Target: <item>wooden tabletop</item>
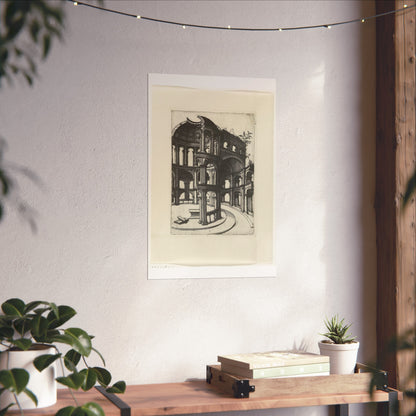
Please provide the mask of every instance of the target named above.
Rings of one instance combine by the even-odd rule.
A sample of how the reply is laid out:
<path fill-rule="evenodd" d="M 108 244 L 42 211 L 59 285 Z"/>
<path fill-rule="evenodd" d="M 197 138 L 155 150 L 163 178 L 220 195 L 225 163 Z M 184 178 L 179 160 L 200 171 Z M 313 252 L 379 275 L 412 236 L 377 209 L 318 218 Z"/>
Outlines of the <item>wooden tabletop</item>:
<path fill-rule="evenodd" d="M 308 406 L 376 402 L 385 402 L 389 400 L 388 392 L 376 391 L 372 398 L 367 392 L 342 394 L 322 394 L 281 395 L 277 393 L 273 396 L 256 398 L 254 393 L 249 399 L 236 399 L 218 390 L 203 380 L 195 380 L 181 383 L 153 384 L 128 386 L 124 394 L 117 395 L 118 398 L 131 407 L 131 416 L 179 415 L 184 414 L 251 410 Z M 80 405 L 92 401 L 102 406 L 107 416 L 120 416 L 120 410 L 106 399 L 101 393 L 94 389 L 87 392 L 77 392 L 76 396 Z M 36 415 L 53 416 L 60 408 L 74 404 L 67 389 L 58 390 L 58 401 L 56 405 L 47 408 L 25 411 L 26 416 Z"/>
<path fill-rule="evenodd" d="M 131 406 L 131 416 L 173 415 L 199 413 L 238 411 L 307 406 L 373 402 L 380 401 L 388 401 L 388 393 L 378 390 L 371 399 L 368 392 L 344 394 L 283 395 L 276 395 L 269 397 L 255 397 L 255 393 L 246 399 L 234 398 L 220 391 L 203 381 L 198 380 L 180 383 L 129 386 L 125 394 L 119 397 Z"/>
<path fill-rule="evenodd" d="M 114 405 L 105 397 L 101 393 L 94 389 L 84 392 L 73 392 L 74 395 L 79 405 L 85 404 L 89 402 L 94 402 L 100 405 L 103 409 L 106 415 L 107 416 L 120 416 L 120 409 Z M 77 406 L 73 399 L 69 389 L 63 388 L 58 390 L 58 400 L 55 405 L 43 408 L 24 411 L 25 416 L 35 415 L 50 416 L 54 416 L 57 411 L 67 406 Z M 16 410 L 16 406 L 13 406 L 13 412 L 9 412 L 6 414 L 21 414 Z"/>

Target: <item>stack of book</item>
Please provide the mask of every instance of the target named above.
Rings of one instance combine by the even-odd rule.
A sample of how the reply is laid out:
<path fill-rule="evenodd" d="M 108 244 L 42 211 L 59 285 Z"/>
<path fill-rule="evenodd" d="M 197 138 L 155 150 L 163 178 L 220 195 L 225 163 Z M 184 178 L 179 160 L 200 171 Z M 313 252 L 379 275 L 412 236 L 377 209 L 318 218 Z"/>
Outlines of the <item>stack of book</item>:
<path fill-rule="evenodd" d="M 328 356 L 304 352 L 280 351 L 273 351 L 270 352 L 224 355 L 218 356 L 218 360 L 221 364 L 221 370 L 232 375 L 253 379 L 264 378 L 311 376 L 330 375 L 330 365 Z"/>

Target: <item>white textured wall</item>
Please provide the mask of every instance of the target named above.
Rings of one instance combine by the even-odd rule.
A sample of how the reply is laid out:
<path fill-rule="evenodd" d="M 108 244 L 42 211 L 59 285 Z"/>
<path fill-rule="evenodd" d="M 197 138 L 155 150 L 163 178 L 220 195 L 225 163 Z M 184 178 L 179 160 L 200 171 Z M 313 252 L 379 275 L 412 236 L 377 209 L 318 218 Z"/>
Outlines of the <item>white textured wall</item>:
<path fill-rule="evenodd" d="M 324 316 L 339 313 L 351 321 L 362 345 L 359 358 L 363 361 L 375 358 L 375 293 L 376 283 L 374 214 L 373 210 L 375 134 L 375 52 L 375 22 L 351 24 L 335 28 L 274 33 L 253 33 L 193 30 L 146 22 L 67 4 L 67 25 L 64 43 L 55 45 L 48 60 L 39 67 L 40 76 L 33 89 L 17 82 L 12 88 L 4 85 L 0 91 L 0 134 L 8 140 L 7 160 L 30 168 L 44 181 L 42 189 L 23 178 L 19 181 L 21 195 L 37 212 L 38 233 L 34 235 L 10 207 L 0 225 L 0 264 L 1 300 L 16 296 L 29 300 L 40 298 L 71 305 L 79 312 L 75 323 L 96 335 L 96 343 L 116 377 L 134 383 L 182 381 L 187 378 L 204 377 L 205 364 L 215 362 L 218 353 L 290 348 L 304 346 L 315 353 Z M 147 173 L 147 73 L 193 74 L 276 78 L 277 88 L 277 213 L 276 236 L 278 278 L 150 281 L 146 277 Z M 372 1 L 118 1 L 106 0 L 105 6 L 146 16 L 205 24 L 241 26 L 294 26 L 334 22 L 374 14 Z M 291 414 L 312 415 L 311 409 L 296 412 L 278 411 L 279 415 Z"/>

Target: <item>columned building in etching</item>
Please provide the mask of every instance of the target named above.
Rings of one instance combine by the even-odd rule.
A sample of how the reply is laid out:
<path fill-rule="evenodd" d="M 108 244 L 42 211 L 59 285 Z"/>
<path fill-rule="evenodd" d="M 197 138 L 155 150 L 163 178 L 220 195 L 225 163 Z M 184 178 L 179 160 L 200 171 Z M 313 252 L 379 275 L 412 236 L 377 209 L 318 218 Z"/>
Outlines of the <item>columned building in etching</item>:
<path fill-rule="evenodd" d="M 249 214 L 253 214 L 253 200 L 254 166 L 252 162 L 246 162 L 247 156 L 246 144 L 241 138 L 219 127 L 207 117 L 198 116 L 199 121 L 186 120 L 174 128 L 172 135 L 172 197 L 171 201 L 173 205 L 190 204 L 197 206 L 190 210 L 191 217 L 197 218 L 201 226 L 213 223 L 222 218 L 221 205 L 227 204 Z"/>

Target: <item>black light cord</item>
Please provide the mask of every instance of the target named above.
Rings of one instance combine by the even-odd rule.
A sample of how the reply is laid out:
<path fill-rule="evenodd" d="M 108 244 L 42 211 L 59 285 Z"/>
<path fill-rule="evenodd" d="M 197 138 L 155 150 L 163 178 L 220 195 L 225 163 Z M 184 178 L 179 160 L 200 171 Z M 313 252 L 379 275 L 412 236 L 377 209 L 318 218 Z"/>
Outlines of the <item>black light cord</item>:
<path fill-rule="evenodd" d="M 211 30 L 227 30 L 236 31 L 259 32 L 265 32 L 288 31 L 323 28 L 329 28 L 342 25 L 350 24 L 359 22 L 364 23 L 367 21 L 376 19 L 380 17 L 407 11 L 416 7 L 416 4 L 409 6 L 406 5 L 402 8 L 370 16 L 344 21 L 326 24 L 289 27 L 265 28 L 251 28 L 226 26 L 217 26 L 193 24 L 166 20 L 148 17 L 120 11 L 107 8 L 80 1 L 66 0 L 77 6 L 83 6 L 106 12 L 112 13 L 141 20 L 143 20 L 165 24 L 180 26 L 183 28 L 195 28 Z"/>

